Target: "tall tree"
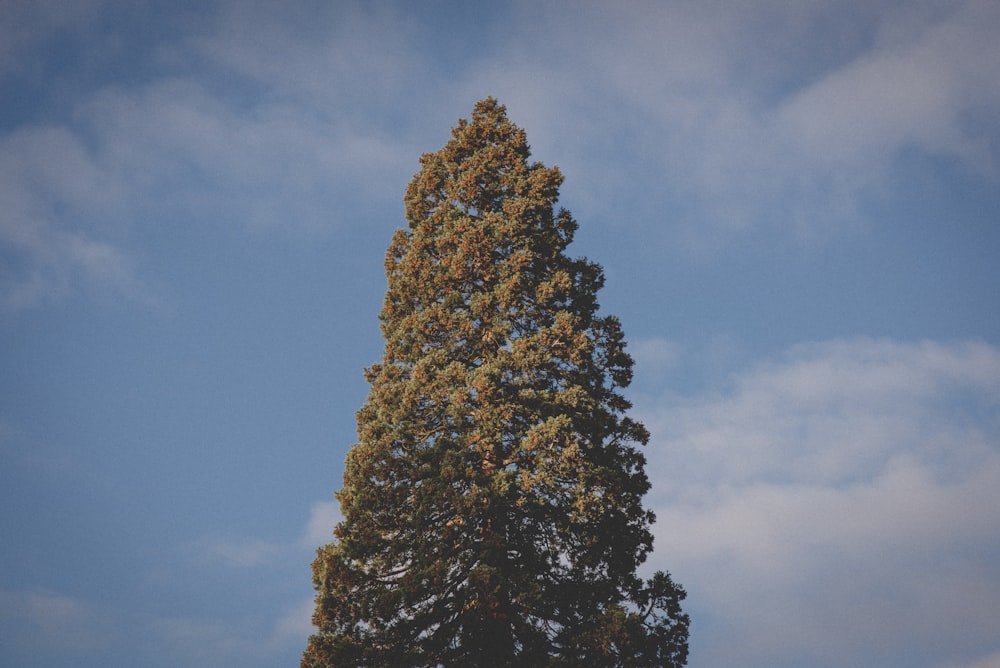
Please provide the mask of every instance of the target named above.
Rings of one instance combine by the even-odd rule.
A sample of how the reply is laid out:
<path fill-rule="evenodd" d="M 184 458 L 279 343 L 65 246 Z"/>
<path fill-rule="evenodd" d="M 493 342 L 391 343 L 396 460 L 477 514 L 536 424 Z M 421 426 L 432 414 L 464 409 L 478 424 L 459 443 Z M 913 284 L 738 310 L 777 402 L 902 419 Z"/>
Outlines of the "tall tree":
<path fill-rule="evenodd" d="M 599 315 L 596 294 L 604 282 L 599 265 L 564 254 L 578 226 L 567 211 L 555 209 L 562 177 L 558 169 L 531 162 L 525 132 L 507 120 L 506 108 L 490 97 L 476 104 L 470 121 L 460 120 L 443 150 L 423 155 L 405 196 L 408 229 L 396 232 L 386 257 L 388 288 L 380 318 L 385 341 L 384 359 L 366 371 L 371 393 L 357 415 L 359 441 L 348 454 L 342 489 L 337 494 L 343 514 L 332 543 L 320 549 L 312 569 L 317 590 L 316 627 L 302 661 L 302 667 L 396 666 L 680 666 L 686 663 L 689 619 L 679 608 L 685 592 L 661 571 L 645 582 L 635 573 L 652 548 L 651 515 L 640 503 L 649 486 L 639 446 L 648 442 L 647 429 L 625 415 L 630 405 L 620 392 L 631 381 L 632 367 L 618 319 Z"/>

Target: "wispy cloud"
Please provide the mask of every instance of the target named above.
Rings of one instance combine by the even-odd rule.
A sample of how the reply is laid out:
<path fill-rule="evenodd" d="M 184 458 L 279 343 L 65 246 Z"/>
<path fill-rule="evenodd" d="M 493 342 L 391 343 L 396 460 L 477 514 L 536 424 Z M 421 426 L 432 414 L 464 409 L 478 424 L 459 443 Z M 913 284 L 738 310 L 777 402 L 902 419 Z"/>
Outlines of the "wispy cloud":
<path fill-rule="evenodd" d="M 330 542 L 333 538 L 333 528 L 340 519 L 339 506 L 333 502 L 315 502 L 311 506 L 306 524 L 300 537 L 293 542 L 281 543 L 253 538 L 239 538 L 212 536 L 203 537 L 184 547 L 184 552 L 196 561 L 203 564 L 250 569 L 272 565 L 279 559 L 287 559 L 290 555 L 300 553 L 310 553 L 317 548 Z"/>
<path fill-rule="evenodd" d="M 104 89 L 79 106 L 77 118 L 83 130 L 60 125 L 24 127 L 0 139 L 0 249 L 13 258 L 0 274 L 0 299 L 8 311 L 61 298 L 84 284 L 143 301 L 155 301 L 155 296 L 143 282 L 136 257 L 125 240 L 146 225 L 173 226 L 193 223 L 318 232 L 357 223 L 342 214 L 367 196 L 379 173 L 401 170 L 402 157 L 388 139 L 358 135 L 317 118 L 311 111 L 265 104 L 248 113 L 237 111 L 196 82 L 171 80 L 132 90 Z"/>
<path fill-rule="evenodd" d="M 182 227 L 189 224 L 251 228 L 298 234 L 343 229 L 368 222 L 357 212 L 399 211 L 399 195 L 422 149 L 401 140 L 389 96 L 400 93 L 388 82 L 390 69 L 399 69 L 398 82 L 414 80 L 404 72 L 419 60 L 372 49 L 371 34 L 406 24 L 398 15 L 391 24 L 355 11 L 357 26 L 340 14 L 318 23 L 310 11 L 282 13 L 277 21 L 262 21 L 239 3 L 206 9 L 200 30 L 163 36 L 147 56 L 147 76 L 128 82 L 96 85 L 81 91 L 70 85 L 56 115 L 15 126 L 0 137 L 0 252 L 11 258 L 0 273 L 0 306 L 13 310 L 63 298 L 83 285 L 145 301 L 156 299 L 142 277 L 142 258 L 130 248 L 127 239 L 144 236 L 143 227 Z M 27 34 L 11 50 L 44 49 L 53 33 L 67 30 L 87 58 L 103 59 L 106 40 L 93 34 L 95 20 L 111 3 L 88 3 L 82 25 L 64 24 L 52 12 L 15 2 L 18 25 L 3 23 L 0 31 L 13 34 L 21 27 Z M 378 111 L 357 104 L 378 105 L 370 93 L 373 80 L 385 84 L 385 106 Z M 376 72 L 363 72 L 358 63 L 374 64 L 372 53 L 385 53 Z M 313 26 L 311 40 L 288 32 L 300 24 Z M 285 47 L 260 50 L 261 45 L 278 42 Z M 203 67 L 206 56 L 215 67 Z"/>
<path fill-rule="evenodd" d="M 254 623 L 263 628 L 257 635 L 249 636 L 245 630 L 222 620 L 204 620 L 191 617 L 179 617 L 157 620 L 152 623 L 150 632 L 186 665 L 196 665 L 211 658 L 212 665 L 229 665 L 242 657 L 280 656 L 304 648 L 307 638 L 314 630 L 312 619 L 315 603 L 311 596 L 287 604 L 282 609 L 261 615 Z M 335 502 L 316 502 L 311 505 L 301 537 L 293 543 L 281 544 L 258 540 L 226 540 L 206 538 L 190 546 L 197 558 L 204 563 L 244 569 L 272 567 L 279 561 L 307 562 L 296 557 L 309 555 L 319 546 L 331 541 L 333 528 L 340 518 L 339 507 Z M 308 582 L 308 569 L 296 572 L 297 580 Z M 193 653 L 191 647 L 199 648 Z"/>
<path fill-rule="evenodd" d="M 995 73 L 1000 66 L 1000 52 L 995 45 L 996 28 L 1000 25 L 1000 9 L 995 3 L 975 0 L 941 6 L 919 3 L 913 8 L 903 7 L 886 14 L 871 49 L 795 93 L 783 104 L 776 120 L 800 149 L 820 165 L 854 167 L 871 161 L 886 163 L 900 150 L 911 148 L 939 155 L 950 155 L 963 161 L 970 169 L 995 175 L 995 158 L 982 143 L 982 132 L 996 132 L 996 127 L 984 128 L 975 120 L 978 115 L 1000 106 L 1000 87 L 996 84 Z"/>
<path fill-rule="evenodd" d="M 298 230 L 347 229 L 374 201 L 388 219 L 399 216 L 398 199 L 420 153 L 437 144 L 437 126 L 454 121 L 476 98 L 492 93 L 508 104 L 545 161 L 559 163 L 570 176 L 563 195 L 591 216 L 615 219 L 620 200 L 629 198 L 662 233 L 696 247 L 724 242 L 732 231 L 784 224 L 814 238 L 865 221 L 864 198 L 891 190 L 894 160 L 908 149 L 953 158 L 985 179 L 997 178 L 998 51 L 991 46 L 1000 22 L 997 4 L 982 0 L 958 3 L 796 4 L 774 0 L 737 7 L 712 3 L 584 3 L 573 13 L 531 3 L 516 4 L 504 21 L 491 24 L 458 62 L 442 62 L 431 44 L 440 31 L 431 14 L 392 8 L 302 3 L 276 11 L 261 3 L 220 3 L 205 10 L 194 30 L 159 35 L 142 79 L 99 87 L 62 101 L 66 116 L 0 137 L 5 174 L 13 172 L 0 193 L 6 212 L 0 241 L 21 265 L 4 277 L 4 301 L 11 307 L 64 293 L 76 277 L 136 290 L 141 270 L 123 240 L 120 225 L 176 225 L 181 220 Z M 15 3 L 29 35 L 10 48 L 19 53 L 39 48 L 54 31 L 71 29 L 52 13 Z M 92 31 L 107 3 L 91 3 L 77 32 Z M 92 222 L 114 220 L 118 228 L 79 225 L 81 208 Z M 19 176 L 22 164 L 37 168 Z M 104 49 L 95 38 L 88 49 Z"/>
<path fill-rule="evenodd" d="M 286 608 L 284 612 L 275 622 L 271 639 L 271 644 L 278 646 L 292 644 L 299 648 L 304 648 L 308 637 L 317 630 L 312 623 L 312 616 L 316 608 L 314 599 L 310 597 Z"/>
<path fill-rule="evenodd" d="M 176 610 L 172 613 L 116 610 L 117 620 L 96 603 L 57 594 L 29 592 L 0 592 L 0 637 L 5 641 L 4 657 L 30 652 L 32 646 L 44 646 L 55 656 L 73 651 L 101 657 L 102 651 L 134 644 L 133 655 L 143 665 L 225 666 L 262 665 L 280 661 L 301 651 L 313 629 L 311 620 L 315 603 L 309 592 L 308 564 L 315 548 L 330 541 L 339 513 L 336 503 L 319 501 L 310 506 L 300 537 L 287 543 L 250 538 L 205 537 L 180 548 L 185 561 L 196 563 L 200 568 L 193 570 L 171 561 L 171 575 L 164 581 L 164 573 L 159 574 L 160 583 L 211 577 L 244 588 L 250 578 L 265 577 L 272 586 L 282 581 L 282 591 L 295 592 L 286 603 L 265 609 L 248 608 L 239 613 L 221 616 L 202 610 Z M 1 634 L 9 629 L 18 631 L 18 639 Z"/>
<path fill-rule="evenodd" d="M 247 620 L 246 624 L 236 624 L 229 620 L 181 616 L 151 619 L 142 633 L 151 645 L 157 661 L 164 661 L 163 665 L 177 665 L 194 666 L 201 665 L 224 666 L 261 665 L 278 663 L 295 656 L 305 647 L 307 639 L 314 630 L 311 621 L 314 603 L 311 598 L 301 600 L 278 611 L 264 623 L 257 619 Z"/>
<path fill-rule="evenodd" d="M 968 655 L 993 650 L 1000 629 L 990 611 L 1000 605 L 1000 545 L 994 536 L 1000 513 L 1000 351 L 980 343 L 947 344 L 852 340 L 797 346 L 783 359 L 737 374 L 727 391 L 687 400 L 669 399 L 641 406 L 641 413 L 655 437 L 649 451 L 658 546 L 654 562 L 673 571 L 688 587 L 702 618 L 725 629 L 725 645 L 698 648 L 698 665 L 770 665 L 782 661 L 842 665 L 855 663 L 862 656 L 883 656 L 887 665 L 905 665 L 907 650 L 929 657 Z"/>
<path fill-rule="evenodd" d="M 175 57 L 204 59 L 226 73 L 258 86 L 257 90 L 265 96 L 292 101 L 298 106 L 321 110 L 328 117 L 338 116 L 366 124 L 380 121 L 392 115 L 391 106 L 396 103 L 400 94 L 415 93 L 428 81 L 431 56 L 420 48 L 426 47 L 429 35 L 420 29 L 419 12 L 385 3 L 346 2 L 335 5 L 307 0 L 278 8 L 266 3 L 221 1 L 206 28 L 175 45 Z M 358 106 L 359 99 L 369 106 L 367 113 Z M 406 118 L 396 117 L 405 124 Z"/>
<path fill-rule="evenodd" d="M 338 503 L 332 502 L 316 502 L 312 505 L 306 530 L 301 541 L 302 546 L 312 549 L 325 545 L 333 540 L 333 529 L 342 518 Z"/>
<path fill-rule="evenodd" d="M 0 646 L 4 646 L 4 655 L 13 660 L 19 657 L 36 659 L 38 655 L 49 657 L 54 661 L 71 660 L 71 657 L 91 656 L 105 649 L 119 638 L 119 630 L 111 617 L 99 607 L 80 599 L 50 592 L 36 591 L 0 591 Z"/>
<path fill-rule="evenodd" d="M 117 225 L 108 219 L 121 211 L 121 187 L 95 159 L 82 141 L 64 128 L 28 127 L 0 138 L 0 250 L 13 259 L 0 270 L 0 307 L 11 310 L 63 295 L 78 280 L 133 297 L 141 288 L 129 254 L 119 240 Z"/>
<path fill-rule="evenodd" d="M 817 3 L 758 2 L 735 6 L 730 3 L 583 3 L 573 14 L 522 4 L 515 53 L 497 55 L 506 65 L 501 73 L 485 67 L 469 84 L 470 90 L 497 90 L 532 130 L 532 141 L 571 175 L 565 190 L 588 211 L 614 217 L 618 198 L 646 201 L 645 214 L 693 245 L 702 246 L 729 239 L 731 232 L 778 224 L 813 240 L 868 221 L 864 202 L 892 193 L 896 161 L 908 151 L 955 159 L 981 178 L 996 181 L 999 92 L 993 76 L 1000 58 L 992 38 L 1000 27 L 1000 12 L 994 2 L 972 0 L 960 3 Z"/>
<path fill-rule="evenodd" d="M 284 551 L 283 547 L 272 542 L 260 540 L 236 540 L 217 538 L 203 538 L 190 546 L 190 550 L 198 561 L 208 564 L 220 564 L 228 567 L 247 568 L 255 568 L 269 563 Z"/>
<path fill-rule="evenodd" d="M 188 80 L 162 80 L 134 90 L 107 89 L 94 96 L 81 110 L 81 116 L 100 142 L 102 155 L 133 193 L 153 196 L 170 207 L 169 213 L 217 223 L 278 227 L 285 229 L 323 229 L 348 224 L 333 204 L 334 196 L 355 198 L 369 190 L 370 184 L 380 182 L 373 176 L 402 158 L 398 148 L 386 139 L 357 133 L 341 122 L 325 118 L 321 109 L 292 106 L 265 98 L 245 109 L 213 91 L 207 83 Z"/>

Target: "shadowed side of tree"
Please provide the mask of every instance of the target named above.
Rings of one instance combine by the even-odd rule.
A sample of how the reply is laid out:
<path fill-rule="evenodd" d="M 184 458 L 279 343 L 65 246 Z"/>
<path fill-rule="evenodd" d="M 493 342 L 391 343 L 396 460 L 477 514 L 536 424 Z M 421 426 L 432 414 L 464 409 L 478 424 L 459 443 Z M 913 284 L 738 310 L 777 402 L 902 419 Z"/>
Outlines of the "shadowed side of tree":
<path fill-rule="evenodd" d="M 630 405 L 619 391 L 631 381 L 632 365 L 617 318 L 599 315 L 596 295 L 604 281 L 599 265 L 565 255 L 577 226 L 568 211 L 555 208 L 562 179 L 558 169 L 531 162 L 525 132 L 509 121 L 504 107 L 491 98 L 476 104 L 470 121 L 460 120 L 445 148 L 425 155 L 405 195 L 408 228 L 395 234 L 385 260 L 388 286 L 381 318 L 385 357 L 366 371 L 371 393 L 357 415 L 359 441 L 349 453 L 339 500 L 344 518 L 314 562 L 317 633 L 311 638 L 301 665 L 305 668 L 357 666 L 680 666 L 686 663 L 689 619 L 679 608 L 685 592 L 663 572 L 644 582 L 635 573 L 652 548 L 651 515 L 640 503 L 649 486 L 640 449 L 649 439 L 644 427 L 626 415 Z"/>

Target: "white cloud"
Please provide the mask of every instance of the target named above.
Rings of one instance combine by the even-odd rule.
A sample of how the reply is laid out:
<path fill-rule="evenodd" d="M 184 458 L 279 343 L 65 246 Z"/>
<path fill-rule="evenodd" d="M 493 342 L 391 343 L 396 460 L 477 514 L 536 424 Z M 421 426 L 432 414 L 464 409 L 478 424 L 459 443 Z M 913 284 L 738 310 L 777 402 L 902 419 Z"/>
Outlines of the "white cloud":
<path fill-rule="evenodd" d="M 331 542 L 333 538 L 333 529 L 342 518 L 338 502 L 314 502 L 311 508 L 310 515 L 305 532 L 300 544 L 310 549 L 314 549 Z"/>
<path fill-rule="evenodd" d="M 264 103 L 249 111 L 236 109 L 194 81 L 167 80 L 136 89 L 103 89 L 81 104 L 76 114 L 85 132 L 62 126 L 23 127 L 0 139 L 0 248 L 17 259 L 0 271 L 0 305 L 12 310 L 66 297 L 80 283 L 151 304 L 157 300 L 139 276 L 136 258 L 122 240 L 135 232 L 134 225 L 176 225 L 180 219 L 211 225 L 232 225 L 298 231 L 320 231 L 358 223 L 344 218 L 343 212 L 365 200 L 389 202 L 381 191 L 386 173 L 406 173 L 400 148 L 387 140 L 317 118 L 315 110 Z M 405 159 L 413 164 L 415 149 Z"/>
<path fill-rule="evenodd" d="M 399 195 L 423 148 L 405 144 L 385 118 L 397 115 L 388 97 L 400 93 L 392 83 L 413 82 L 418 59 L 401 55 L 400 50 L 373 50 L 371 38 L 403 20 L 357 11 L 353 20 L 333 9 L 324 23 L 304 11 L 282 11 L 280 21 L 262 21 L 241 2 L 207 10 L 200 27 L 155 45 L 152 58 L 166 64 L 163 71 L 186 71 L 187 77 L 162 75 L 118 85 L 70 88 L 47 124 L 24 124 L 0 135 L 0 250 L 14 259 L 0 270 L 0 306 L 13 310 L 72 295 L 79 283 L 150 303 L 156 300 L 140 277 L 142 268 L 124 239 L 143 236 L 136 226 L 175 226 L 189 220 L 208 225 L 238 225 L 297 233 L 319 233 L 368 222 L 358 211 L 377 216 L 382 209 L 400 213 Z M 69 25 L 49 3 L 33 10 L 30 3 L 15 3 L 15 17 L 0 22 L 0 34 L 24 34 L 9 50 L 26 62 L 59 30 L 70 30 L 82 59 L 96 58 L 106 40 L 89 33 L 108 3 L 86 4 L 86 26 Z M 381 113 L 373 113 L 372 81 L 382 83 Z M 294 28 L 309 25 L 311 40 Z M 216 68 L 204 66 L 206 55 Z"/>
<path fill-rule="evenodd" d="M 202 16 L 196 28 L 157 41 L 148 67 L 170 73 L 61 100 L 68 119 L 45 126 L 22 127 L 0 138 L 1 203 L 0 244 L 18 260 L 0 278 L 8 309 L 67 294 L 78 278 L 132 296 L 148 291 L 125 240 L 132 225 L 173 225 L 182 220 L 311 231 L 345 228 L 376 201 L 388 220 L 400 215 L 399 195 L 430 137 L 445 137 L 439 125 L 469 112 L 465 105 L 486 94 L 497 94 L 528 133 L 541 159 L 565 168 L 567 201 L 592 217 L 616 220 L 623 198 L 639 207 L 635 216 L 664 231 L 642 235 L 647 245 L 664 232 L 692 246 L 718 244 L 735 231 L 762 225 L 788 225 L 810 236 L 859 222 L 863 197 L 889 188 L 893 161 L 907 148 L 953 157 L 983 175 L 998 172 L 995 146 L 1000 52 L 992 46 L 1000 21 L 996 3 L 980 0 L 957 3 L 791 3 L 775 0 L 737 7 L 712 3 L 582 3 L 571 12 L 551 5 L 515 4 L 509 24 L 490 25 L 481 46 L 444 76 L 426 35 L 434 13 L 367 7 L 293 5 L 277 11 L 265 3 L 220 3 Z M 0 26 L 0 34 L 16 35 L 16 22 L 24 23 L 23 38 L 9 49 L 18 69 L 54 34 L 70 25 L 47 4 L 15 3 L 15 18 Z M 109 5 L 95 1 L 80 12 L 84 49 L 101 51 L 100 41 L 83 37 Z"/>
<path fill-rule="evenodd" d="M 873 49 L 801 90 L 784 104 L 778 115 L 778 125 L 789 133 L 791 139 L 819 164 L 838 163 L 848 167 L 874 160 L 883 163 L 904 147 L 913 147 L 935 154 L 954 155 L 978 171 L 993 172 L 993 158 L 981 145 L 974 127 L 969 127 L 967 115 L 988 108 L 995 112 L 1000 99 L 995 73 L 1000 67 L 1000 51 L 996 47 L 996 34 L 1000 24 L 1000 7 L 992 1 L 972 0 L 950 6 L 948 11 L 929 13 L 925 7 L 886 14 L 880 36 Z"/>
<path fill-rule="evenodd" d="M 950 442 L 961 441 L 964 447 L 950 455 L 951 466 L 962 467 L 964 455 L 990 449 L 973 414 L 964 415 L 959 399 L 968 394 L 971 400 L 996 402 L 1000 363 L 994 350 L 985 344 L 971 343 L 949 346 L 930 342 L 910 345 L 874 340 L 855 340 L 794 347 L 781 362 L 769 363 L 733 379 L 729 391 L 677 406 L 668 415 L 656 415 L 650 427 L 689 455 L 689 480 L 722 479 L 734 485 L 756 480 L 781 481 L 782 477 L 825 484 L 846 484 L 859 477 L 859 464 L 867 464 L 863 472 L 872 472 L 903 451 L 934 459 Z"/>
<path fill-rule="evenodd" d="M 791 3 L 775 0 L 734 6 L 730 3 L 582 3 L 571 13 L 535 4 L 521 5 L 511 50 L 495 56 L 504 67 L 479 69 L 466 86 L 471 91 L 492 91 L 509 104 L 546 161 L 557 161 L 569 177 L 563 194 L 593 215 L 615 220 L 622 199 L 649 220 L 694 247 L 712 246 L 730 239 L 733 232 L 761 226 L 784 226 L 812 241 L 867 222 L 863 202 L 893 192 L 897 161 L 909 149 L 952 158 L 989 181 L 998 178 L 996 144 L 1000 91 L 994 80 L 1000 54 L 993 44 L 1000 22 L 996 3 L 972 0 L 962 3 Z"/>
<path fill-rule="evenodd" d="M 1000 630 L 992 612 L 1000 605 L 1000 545 L 995 536 L 1000 516 L 1000 351 L 981 343 L 950 344 L 855 340 L 798 346 L 781 360 L 740 373 L 725 392 L 684 400 L 672 398 L 640 407 L 640 415 L 653 432 L 649 470 L 655 486 L 649 500 L 658 515 L 656 565 L 671 570 L 690 592 L 690 604 L 714 627 L 711 646 L 696 646 L 696 665 L 770 665 L 783 661 L 838 665 L 907 665 L 906 650 L 940 661 L 994 649 Z"/>
<path fill-rule="evenodd" d="M 208 85 L 190 80 L 161 80 L 137 89 L 103 89 L 82 107 L 80 116 L 97 137 L 101 157 L 130 192 L 136 209 L 153 215 L 167 213 L 205 220 L 211 224 L 230 223 L 295 230 L 322 230 L 348 224 L 341 212 L 346 205 L 370 194 L 383 182 L 374 175 L 399 170 L 403 159 L 399 148 L 386 139 L 356 131 L 348 124 L 326 118 L 323 110 L 264 99 L 246 109 L 214 93 Z M 143 196 L 160 203 L 156 206 L 142 206 Z"/>
<path fill-rule="evenodd" d="M 176 45 L 261 88 L 262 98 L 283 102 L 293 130 L 256 112 L 266 108 L 233 109 L 219 136 L 237 166 L 266 164 L 260 156 L 292 155 L 293 181 L 317 175 L 328 184 L 346 179 L 356 188 L 383 181 L 387 171 L 399 174 L 401 188 L 420 153 L 431 148 L 421 137 L 442 135 L 424 123 L 430 113 L 451 123 L 476 98 L 492 93 L 509 105 L 513 119 L 525 127 L 540 159 L 561 164 L 569 178 L 564 195 L 591 215 L 615 218 L 619 199 L 637 200 L 650 221 L 661 220 L 668 205 L 673 230 L 680 221 L 685 242 L 712 245 L 732 231 L 759 225 L 789 225 L 810 237 L 860 221 L 859 201 L 888 187 L 894 156 L 911 145 L 932 153 L 956 156 L 983 173 L 996 158 L 982 136 L 994 132 L 1000 94 L 992 79 L 999 57 L 990 37 L 1000 25 L 996 4 L 984 0 L 961 3 L 797 3 L 769 0 L 735 7 L 730 3 L 580 3 L 571 12 L 554 5 L 515 3 L 508 22 L 483 26 L 483 37 L 447 79 L 434 76 L 440 66 L 424 36 L 436 16 L 431 12 L 348 6 L 309 12 L 293 9 L 274 12 L 259 4 L 227 3 L 205 31 Z M 343 171 L 313 154 L 317 142 L 335 163 L 351 165 Z M 254 137 L 273 135 L 281 140 L 254 149 Z M 393 108 L 405 97 L 405 114 Z"/>
<path fill-rule="evenodd" d="M 118 227 L 108 219 L 121 211 L 121 189 L 78 138 L 63 128 L 29 127 L 20 129 L 0 139 L 0 247 L 17 259 L 0 271 L 0 307 L 11 311 L 37 302 L 58 298 L 70 291 L 72 285 L 82 279 L 88 284 L 133 297 L 141 297 L 143 290 L 128 252 L 116 239 Z"/>

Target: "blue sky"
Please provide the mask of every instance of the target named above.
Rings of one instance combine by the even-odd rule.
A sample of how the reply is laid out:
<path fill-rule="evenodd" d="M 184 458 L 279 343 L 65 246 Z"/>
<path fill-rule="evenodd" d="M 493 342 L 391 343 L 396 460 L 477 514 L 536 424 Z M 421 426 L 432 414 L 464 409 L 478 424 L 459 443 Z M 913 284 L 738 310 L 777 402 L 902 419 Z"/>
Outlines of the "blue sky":
<path fill-rule="evenodd" d="M 393 231 L 404 224 L 401 196 L 422 152 L 437 150 L 477 100 L 493 94 L 527 133 L 536 160 L 562 168 L 562 202 L 581 223 L 572 251 L 604 265 L 603 311 L 620 316 L 637 366 L 630 397 L 653 435 L 648 451 L 657 544 L 647 567 L 668 569 L 689 590 L 693 666 L 983 668 L 1000 665 L 1000 87 L 1000 5 L 990 0 L 499 3 L 5 1 L 0 3 L 0 545 L 0 665 L 57 666 L 242 667 L 296 665 L 311 625 L 310 559 L 337 519 L 333 498 L 365 393 L 362 370 L 382 355 L 377 317 L 385 287 L 382 259 Z"/>

